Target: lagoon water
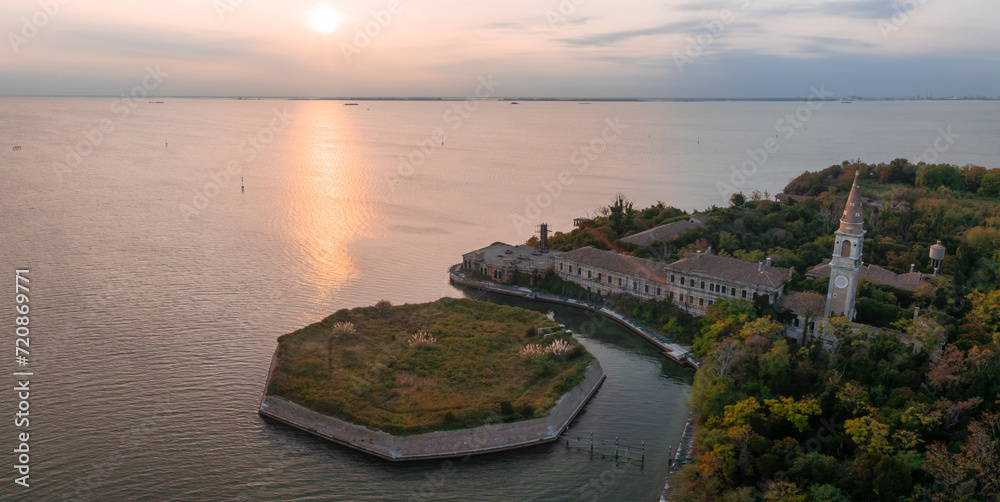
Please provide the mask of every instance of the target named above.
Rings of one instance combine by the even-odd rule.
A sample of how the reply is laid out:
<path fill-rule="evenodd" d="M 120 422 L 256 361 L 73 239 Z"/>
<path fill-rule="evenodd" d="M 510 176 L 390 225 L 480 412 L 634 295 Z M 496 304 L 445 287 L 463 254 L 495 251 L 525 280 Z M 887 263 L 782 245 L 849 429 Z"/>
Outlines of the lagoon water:
<path fill-rule="evenodd" d="M 776 193 L 795 175 L 850 159 L 879 162 L 901 157 L 1000 167 L 1000 102 L 830 102 L 806 113 L 797 102 L 615 103 L 509 102 L 360 101 L 357 107 L 330 101 L 163 99 L 164 103 L 136 102 L 134 110 L 97 98 L 0 99 L 0 264 L 10 280 L 15 269 L 31 269 L 31 490 L 15 486 L 8 468 L 0 493 L 5 500 L 655 500 L 664 483 L 667 447 L 676 444 L 684 423 L 692 372 L 662 361 L 656 351 L 611 324 L 584 331 L 585 314 L 542 304 L 529 304 L 586 333 L 580 339 L 601 361 L 609 378 L 572 427 L 574 433 L 646 443 L 649 454 L 640 465 L 554 444 L 453 462 L 387 463 L 260 418 L 255 411 L 276 337 L 344 308 L 371 304 L 383 298 L 400 304 L 466 294 L 448 285 L 446 271 L 465 252 L 495 241 L 525 241 L 540 222 L 562 232 L 621 191 L 642 207 L 660 200 L 688 210 L 727 204 L 716 182 Z M 15 427 L 8 419 L 0 425 L 0 447 L 14 447 Z M 0 412 L 9 418 L 17 403 L 9 390 L 0 402 Z M 732 172 L 754 156 L 759 162 L 745 178 Z M 2 320 L 6 343 L 13 344 L 13 315 Z M 766 161 L 758 153 L 769 139 L 775 140 Z M 0 304 L 14 306 L 12 287 Z M 18 370 L 10 358 L 1 363 L 9 372 Z"/>

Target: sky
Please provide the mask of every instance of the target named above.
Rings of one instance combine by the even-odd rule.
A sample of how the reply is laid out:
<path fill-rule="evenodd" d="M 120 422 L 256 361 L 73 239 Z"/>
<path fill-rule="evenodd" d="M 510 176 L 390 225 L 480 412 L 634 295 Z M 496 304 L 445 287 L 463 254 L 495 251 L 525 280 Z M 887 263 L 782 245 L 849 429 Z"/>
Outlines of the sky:
<path fill-rule="evenodd" d="M 884 97 L 1000 97 L 1000 3 L 995 0 L 612 0 L 507 0 L 500 2 L 445 0 L 282 1 L 260 0 L 179 0 L 138 2 L 121 0 L 4 0 L 0 5 L 0 27 L 6 43 L 0 51 L 0 95 L 120 95 L 130 92 L 151 71 L 159 77 L 146 80 L 151 95 L 175 96 L 410 97 L 473 96 L 567 98 L 807 98 L 814 86 L 841 96 Z M 481 80 L 500 82 L 500 86 L 480 86 Z"/>

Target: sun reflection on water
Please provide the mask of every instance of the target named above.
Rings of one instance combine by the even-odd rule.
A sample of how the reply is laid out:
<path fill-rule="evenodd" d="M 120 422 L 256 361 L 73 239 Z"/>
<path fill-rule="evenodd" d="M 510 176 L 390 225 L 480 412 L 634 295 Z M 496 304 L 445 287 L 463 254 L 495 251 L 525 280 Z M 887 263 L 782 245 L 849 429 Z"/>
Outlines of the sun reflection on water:
<path fill-rule="evenodd" d="M 357 140 L 351 114 L 343 111 L 338 102 L 311 102 L 299 108 L 300 112 L 290 132 L 291 142 L 288 177 L 290 190 L 286 215 L 282 224 L 286 224 L 294 242 L 294 266 L 301 269 L 301 273 L 292 273 L 291 277 L 299 277 L 303 284 L 321 291 L 317 298 L 323 298 L 333 294 L 358 276 L 358 270 L 352 260 L 348 247 L 356 240 L 371 234 L 374 217 L 369 195 L 370 187 L 365 184 L 361 164 L 352 161 L 357 154 Z"/>

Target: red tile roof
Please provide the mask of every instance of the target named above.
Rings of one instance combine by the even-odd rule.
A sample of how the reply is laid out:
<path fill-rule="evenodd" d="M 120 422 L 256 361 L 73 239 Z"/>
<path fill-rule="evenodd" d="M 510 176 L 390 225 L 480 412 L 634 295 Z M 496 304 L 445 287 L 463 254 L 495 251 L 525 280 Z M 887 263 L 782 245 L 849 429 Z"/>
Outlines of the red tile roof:
<path fill-rule="evenodd" d="M 656 240 L 671 240 L 683 233 L 701 227 L 708 218 L 703 215 L 692 215 L 689 219 L 674 222 L 659 226 L 652 229 L 637 233 L 621 239 L 621 241 L 634 244 L 641 246 L 646 246 Z"/>
<path fill-rule="evenodd" d="M 601 250 L 591 247 L 585 247 L 563 253 L 559 258 L 589 266 L 599 268 L 626 275 L 640 277 L 666 284 L 670 275 L 665 271 L 663 263 L 608 251 Z"/>
<path fill-rule="evenodd" d="M 816 293 L 810 292 L 799 292 L 795 291 L 782 296 L 777 301 L 778 306 L 788 309 L 805 316 L 814 317 L 821 317 L 825 310 L 826 302 L 826 297 Z"/>
<path fill-rule="evenodd" d="M 878 266 L 869 264 L 861 267 L 859 272 L 859 276 L 876 284 L 888 286 L 903 290 L 914 291 L 927 282 L 928 275 L 917 272 L 898 274 Z M 825 259 L 823 263 L 806 272 L 806 276 L 815 278 L 830 277 L 830 259 Z"/>
<path fill-rule="evenodd" d="M 696 274 L 706 277 L 756 285 L 773 289 L 778 289 L 789 276 L 789 269 L 781 268 L 710 254 L 703 254 L 699 257 L 696 253 L 686 253 L 685 258 L 667 266 L 668 270 L 679 273 Z"/>

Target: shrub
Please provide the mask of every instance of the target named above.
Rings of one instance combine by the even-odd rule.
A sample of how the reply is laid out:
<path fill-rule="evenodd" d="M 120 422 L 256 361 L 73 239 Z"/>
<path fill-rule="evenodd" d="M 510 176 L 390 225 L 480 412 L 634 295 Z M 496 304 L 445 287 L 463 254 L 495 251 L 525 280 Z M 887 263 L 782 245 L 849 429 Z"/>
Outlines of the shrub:
<path fill-rule="evenodd" d="M 412 335 L 408 342 L 410 346 L 428 346 L 436 342 L 438 340 L 429 333 L 425 332 L 421 332 Z"/>
<path fill-rule="evenodd" d="M 384 316 L 388 315 L 392 310 L 392 304 L 387 300 L 383 299 L 378 301 L 374 306 L 379 313 Z"/>

